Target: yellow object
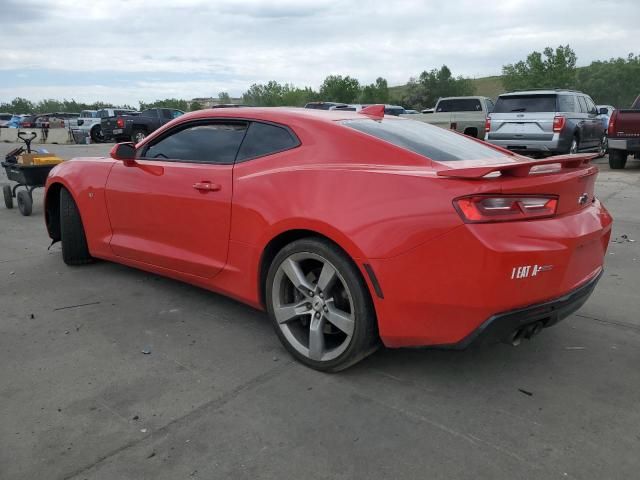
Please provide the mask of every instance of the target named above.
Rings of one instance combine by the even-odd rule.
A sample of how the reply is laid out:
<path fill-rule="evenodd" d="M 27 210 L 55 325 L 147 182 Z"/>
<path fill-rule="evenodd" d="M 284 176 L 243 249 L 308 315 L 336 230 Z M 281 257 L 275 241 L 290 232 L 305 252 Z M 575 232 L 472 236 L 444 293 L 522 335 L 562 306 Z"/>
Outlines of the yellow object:
<path fill-rule="evenodd" d="M 57 164 L 63 162 L 64 160 L 52 154 L 32 153 L 24 153 L 18 157 L 18 163 L 22 165 L 42 165 Z"/>

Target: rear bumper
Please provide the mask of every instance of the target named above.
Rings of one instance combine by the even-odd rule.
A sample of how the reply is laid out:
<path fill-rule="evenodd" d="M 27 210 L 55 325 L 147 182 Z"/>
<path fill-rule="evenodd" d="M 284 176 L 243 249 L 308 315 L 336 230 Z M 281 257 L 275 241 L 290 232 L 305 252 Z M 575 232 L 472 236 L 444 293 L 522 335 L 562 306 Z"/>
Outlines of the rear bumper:
<path fill-rule="evenodd" d="M 487 142 L 513 151 L 522 153 L 531 152 L 554 153 L 563 153 L 568 151 L 570 146 L 570 140 L 565 140 L 558 133 L 554 134 L 552 140 L 536 140 L 528 138 L 525 134 L 521 138 L 501 139 L 492 138 L 492 134 L 488 133 L 485 138 Z"/>
<path fill-rule="evenodd" d="M 610 149 L 630 151 L 640 151 L 640 138 L 625 139 L 609 138 L 608 141 L 608 148 Z"/>
<path fill-rule="evenodd" d="M 604 207 L 597 201 L 577 212 L 552 218 L 525 222 L 507 222 L 503 224 L 464 224 L 403 254 L 388 259 L 369 259 L 385 298 L 374 298 L 380 337 L 387 347 L 465 345 L 491 322 L 499 325 L 513 321 L 513 313 L 560 300 L 600 275 L 611 232 L 612 219 Z M 564 312 L 558 310 L 558 316 L 545 309 L 539 313 L 549 326 Z M 522 322 L 539 321 L 529 311 Z M 496 317 L 508 319 L 497 321 Z"/>
<path fill-rule="evenodd" d="M 523 330 L 528 326 L 540 322 L 546 328 L 556 324 L 582 307 L 594 290 L 602 275 L 602 269 L 594 278 L 567 294 L 553 300 L 506 312 L 492 316 L 464 339 L 457 343 L 443 346 L 455 349 L 463 349 L 471 345 L 488 344 L 511 340 L 516 332 Z"/>

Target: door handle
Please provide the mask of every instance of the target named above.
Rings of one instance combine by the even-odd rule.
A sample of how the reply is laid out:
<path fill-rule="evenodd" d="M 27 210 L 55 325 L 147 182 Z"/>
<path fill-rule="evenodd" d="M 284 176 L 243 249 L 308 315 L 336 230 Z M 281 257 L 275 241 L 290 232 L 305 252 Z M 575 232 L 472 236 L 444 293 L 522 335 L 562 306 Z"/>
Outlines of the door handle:
<path fill-rule="evenodd" d="M 221 185 L 212 183 L 207 181 L 202 181 L 204 182 L 198 182 L 193 184 L 193 188 L 197 190 L 205 192 L 212 191 L 217 191 L 221 190 Z"/>

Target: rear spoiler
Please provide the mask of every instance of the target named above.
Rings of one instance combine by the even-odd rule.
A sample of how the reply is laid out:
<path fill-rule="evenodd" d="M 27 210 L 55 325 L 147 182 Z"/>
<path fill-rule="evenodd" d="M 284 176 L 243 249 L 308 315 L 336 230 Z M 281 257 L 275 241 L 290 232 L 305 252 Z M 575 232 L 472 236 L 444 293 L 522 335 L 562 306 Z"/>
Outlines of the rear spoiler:
<path fill-rule="evenodd" d="M 524 177 L 528 176 L 532 168 L 543 165 L 556 164 L 560 164 L 562 169 L 577 168 L 589 164 L 592 159 L 597 158 L 597 154 L 572 154 L 570 155 L 564 155 L 554 156 L 541 160 L 532 159 L 529 161 L 524 160 L 512 163 L 487 165 L 465 168 L 451 168 L 438 171 L 436 175 L 446 177 L 457 178 L 478 179 L 494 172 L 500 172 L 501 176 Z"/>

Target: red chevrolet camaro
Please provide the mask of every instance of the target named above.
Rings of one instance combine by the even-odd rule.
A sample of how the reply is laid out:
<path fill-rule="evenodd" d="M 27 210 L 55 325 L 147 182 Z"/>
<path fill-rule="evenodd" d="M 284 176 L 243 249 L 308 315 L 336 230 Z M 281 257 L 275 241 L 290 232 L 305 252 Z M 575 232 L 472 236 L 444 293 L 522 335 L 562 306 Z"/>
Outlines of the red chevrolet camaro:
<path fill-rule="evenodd" d="M 589 164 L 591 156 L 579 154 L 533 160 L 456 133 L 416 121 L 384 116 L 380 105 L 357 112 L 332 112 L 287 108 L 247 108 L 203 110 L 176 118 L 138 144 L 117 144 L 108 158 L 77 158 L 53 168 L 46 187 L 46 222 L 50 238 L 61 241 L 63 260 L 70 265 L 89 263 L 93 258 L 105 259 L 174 278 L 220 293 L 267 311 L 285 348 L 302 363 L 323 371 L 337 371 L 356 363 L 379 346 L 436 346 L 462 349 L 471 343 L 528 338 L 572 313 L 586 301 L 600 276 L 611 230 L 612 217 L 594 195 L 597 168 Z"/>

